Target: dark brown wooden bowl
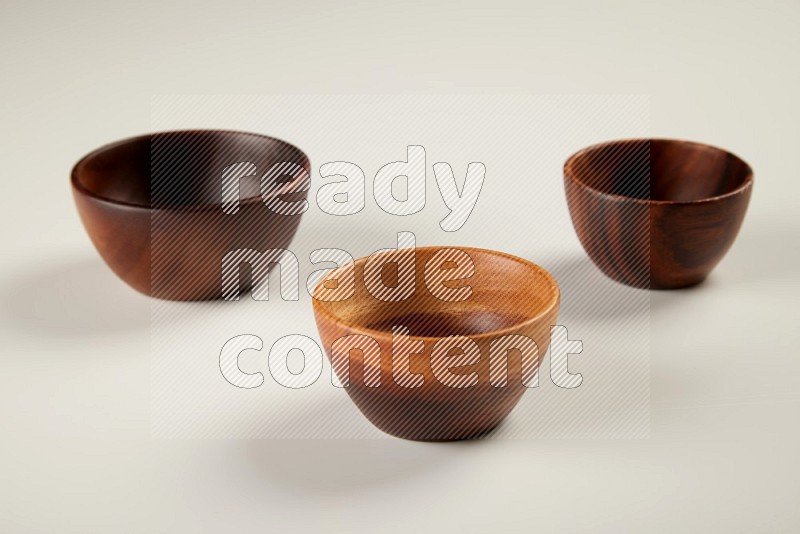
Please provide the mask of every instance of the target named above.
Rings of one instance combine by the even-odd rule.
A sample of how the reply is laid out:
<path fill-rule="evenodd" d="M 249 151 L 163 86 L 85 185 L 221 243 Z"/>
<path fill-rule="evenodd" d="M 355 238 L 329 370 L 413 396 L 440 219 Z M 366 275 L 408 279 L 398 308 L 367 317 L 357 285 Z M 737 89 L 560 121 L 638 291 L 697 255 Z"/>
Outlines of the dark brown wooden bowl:
<path fill-rule="evenodd" d="M 364 269 L 367 257 L 355 261 L 355 292 L 349 299 L 334 302 L 319 300 L 323 287 L 334 287 L 347 266 L 334 270 L 322 280 L 315 291 L 314 312 L 323 345 L 342 383 L 346 383 L 341 362 L 333 357 L 333 345 L 347 336 L 362 335 L 374 339 L 380 349 L 380 363 L 371 364 L 365 353 L 377 354 L 374 349 L 350 351 L 348 394 L 366 418 L 382 431 L 401 438 L 426 441 L 458 440 L 479 436 L 494 428 L 509 414 L 526 390 L 522 379 L 538 368 L 538 360 L 523 373 L 521 351 L 508 351 L 506 386 L 498 386 L 496 372 L 490 377 L 490 345 L 502 337 L 512 335 L 526 336 L 538 346 L 538 358 L 544 358 L 550 339 L 550 327 L 555 324 L 559 306 L 559 288 L 551 275 L 534 263 L 502 253 L 483 249 L 461 248 L 474 262 L 474 275 L 464 280 L 445 282 L 446 286 L 456 288 L 472 286 L 471 298 L 458 302 L 442 300 L 431 293 L 424 274 L 426 265 L 437 252 L 454 250 L 435 246 L 415 249 L 415 292 L 407 300 L 388 302 L 373 297 L 364 285 Z M 431 365 L 434 346 L 441 340 L 456 335 L 471 338 L 480 350 L 480 361 L 451 371 L 462 376 L 477 372 L 474 384 L 461 388 L 437 377 Z M 409 342 L 414 349 L 408 369 L 424 381 L 413 388 L 401 375 L 398 381 L 393 375 L 393 325 L 409 328 Z M 398 283 L 398 270 L 387 267 L 382 273 L 385 284 L 392 286 Z M 380 377 L 380 384 L 374 387 L 364 377 Z"/>
<path fill-rule="evenodd" d="M 100 255 L 114 272 L 134 289 L 154 297 L 173 300 L 207 300 L 221 297 L 222 258 L 235 249 L 263 250 L 287 247 L 295 234 L 300 215 L 281 215 L 267 208 L 261 194 L 260 179 L 275 163 L 290 162 L 310 170 L 309 160 L 303 152 L 286 142 L 262 135 L 234 131 L 192 130 L 157 133 L 124 140 L 97 149 L 80 160 L 72 170 L 71 181 L 73 194 L 82 222 Z M 227 214 L 223 211 L 222 183 L 223 169 L 238 162 L 250 162 L 256 166 L 257 173 L 240 180 L 239 213 Z M 277 189 L 274 194 L 288 201 L 305 198 L 306 192 L 287 193 Z M 246 291 L 250 276 L 243 276 L 242 289 Z"/>
<path fill-rule="evenodd" d="M 702 282 L 723 257 L 734 241 L 744 218 L 752 190 L 753 174 L 750 166 L 737 156 L 718 148 L 693 142 L 656 139 L 635 139 L 609 142 L 583 149 L 569 158 L 564 167 L 566 195 L 574 227 L 585 250 L 596 266 L 612 279 L 638 288 L 671 289 L 690 286 Z"/>

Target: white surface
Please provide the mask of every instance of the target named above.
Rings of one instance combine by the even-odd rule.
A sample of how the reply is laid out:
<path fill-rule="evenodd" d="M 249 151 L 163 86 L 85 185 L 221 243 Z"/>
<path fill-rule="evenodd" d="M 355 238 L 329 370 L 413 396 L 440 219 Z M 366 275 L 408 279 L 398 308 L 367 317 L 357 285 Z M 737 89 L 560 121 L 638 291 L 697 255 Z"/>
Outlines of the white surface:
<path fill-rule="evenodd" d="M 795 2 L 761 2 L 733 8 L 726 2 L 563 3 L 549 8 L 494 2 L 382 7 L 367 1 L 341 7 L 233 2 L 127 4 L 0 3 L 0 58 L 2 69 L 0 148 L 4 163 L 2 297 L 3 372 L 0 381 L 3 440 L 0 446 L 0 531 L 11 532 L 347 531 L 359 528 L 411 531 L 733 531 L 797 532 L 800 523 L 796 376 L 800 368 L 795 352 L 798 281 L 797 164 L 800 74 L 796 67 L 800 6 Z M 652 294 L 651 439 L 632 441 L 486 441 L 440 446 L 389 440 L 331 441 L 175 441 L 150 439 L 149 302 L 121 285 L 97 258 L 82 229 L 69 196 L 67 171 L 79 156 L 103 142 L 150 130 L 150 95 L 166 93 L 296 93 L 303 92 L 625 93 L 651 95 L 651 129 L 654 135 L 695 139 L 730 148 L 754 167 L 757 180 L 748 216 L 736 245 L 705 285 L 687 292 Z"/>

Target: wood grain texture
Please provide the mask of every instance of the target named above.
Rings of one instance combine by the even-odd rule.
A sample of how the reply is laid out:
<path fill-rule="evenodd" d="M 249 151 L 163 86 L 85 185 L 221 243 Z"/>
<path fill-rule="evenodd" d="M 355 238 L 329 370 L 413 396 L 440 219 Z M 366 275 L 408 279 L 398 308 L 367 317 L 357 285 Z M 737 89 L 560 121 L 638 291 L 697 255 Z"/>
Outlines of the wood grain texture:
<path fill-rule="evenodd" d="M 749 166 L 735 155 L 711 146 L 685 141 L 653 139 L 640 139 L 609 142 L 584 149 L 568 159 L 564 166 L 565 190 L 573 225 L 586 252 L 599 269 L 616 281 L 639 288 L 670 289 L 690 286 L 702 282 L 720 261 L 734 242 L 744 218 L 752 190 L 753 174 Z"/>
<path fill-rule="evenodd" d="M 520 351 L 508 350 L 507 385 L 496 388 L 490 377 L 490 344 L 508 334 L 526 336 L 535 342 L 541 359 L 546 353 L 550 339 L 550 327 L 556 324 L 559 302 L 559 290 L 556 282 L 545 270 L 527 261 L 502 253 L 480 249 L 462 248 L 475 264 L 475 273 L 465 280 L 446 282 L 447 287 L 471 286 L 473 291 L 468 301 L 452 302 L 436 298 L 429 290 L 423 275 L 425 265 L 436 252 L 446 249 L 436 247 L 422 247 L 415 251 L 415 292 L 406 300 L 386 303 L 371 296 L 363 282 L 366 257 L 355 261 L 355 293 L 348 299 L 336 302 L 314 300 L 315 318 L 326 353 L 332 359 L 332 345 L 346 336 L 364 335 L 374 339 L 380 348 L 380 366 L 365 365 L 364 351 L 350 350 L 348 395 L 371 423 L 386 433 L 410 440 L 443 441 L 477 437 L 496 427 L 513 409 L 527 388 L 523 384 L 522 358 Z M 477 372 L 477 381 L 468 388 L 453 388 L 438 379 L 431 365 L 433 348 L 440 340 L 457 335 L 470 337 L 480 350 L 480 361 L 452 371 L 461 375 Z M 410 371 L 425 381 L 417 387 L 406 387 L 393 374 L 393 326 L 408 327 L 410 344 L 422 343 L 410 360 Z M 386 267 L 384 276 L 388 285 L 397 284 L 397 272 Z M 365 381 L 365 375 L 380 376 L 380 385 L 371 388 Z M 337 278 L 342 273 L 341 268 L 331 272 L 317 287 Z M 342 379 L 341 369 L 334 363 L 334 368 Z"/>
<path fill-rule="evenodd" d="M 82 221 L 93 243 L 103 259 L 118 276 L 136 290 L 154 297 L 172 300 L 205 300 L 221 298 L 221 266 L 224 255 L 240 247 L 261 250 L 289 247 L 301 217 L 276 214 L 265 206 L 260 195 L 260 178 L 275 162 L 290 161 L 310 170 L 308 158 L 298 149 L 278 139 L 243 132 L 198 130 L 157 133 L 120 141 L 97 149 L 78 162 L 71 174 L 72 192 Z M 222 173 L 226 166 L 245 160 L 256 165 L 258 173 L 241 180 L 239 213 L 226 215 L 222 209 Z M 304 199 L 306 192 L 290 194 L 287 200 Z M 242 286 L 246 290 L 250 276 L 244 272 Z"/>

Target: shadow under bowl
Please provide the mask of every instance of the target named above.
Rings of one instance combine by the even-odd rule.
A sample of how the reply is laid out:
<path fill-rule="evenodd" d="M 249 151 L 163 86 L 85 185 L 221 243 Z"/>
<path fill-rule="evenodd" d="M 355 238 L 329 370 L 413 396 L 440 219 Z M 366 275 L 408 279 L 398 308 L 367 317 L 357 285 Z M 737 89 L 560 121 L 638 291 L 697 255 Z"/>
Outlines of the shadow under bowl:
<path fill-rule="evenodd" d="M 314 312 L 320 336 L 333 368 L 354 403 L 372 424 L 382 431 L 401 438 L 424 441 L 446 441 L 479 437 L 494 428 L 510 413 L 526 390 L 525 384 L 538 372 L 539 355 L 544 356 L 550 341 L 550 326 L 555 324 L 559 306 L 559 286 L 549 273 L 531 262 L 499 252 L 472 248 L 425 247 L 381 252 L 330 271 L 317 286 L 314 295 Z"/>
<path fill-rule="evenodd" d="M 672 289 L 694 285 L 703 281 L 731 247 L 742 224 L 752 191 L 753 174 L 749 165 L 732 153 L 711 146 L 687 141 L 656 139 L 634 139 L 608 142 L 583 149 L 569 158 L 564 167 L 566 195 L 573 224 L 582 246 L 597 267 L 615 281 L 639 288 Z"/>
<path fill-rule="evenodd" d="M 81 159 L 72 170 L 71 181 L 73 195 L 82 221 L 96 249 L 114 273 L 136 290 L 154 297 L 171 300 L 208 300 L 222 297 L 222 268 L 224 255 L 239 249 L 267 250 L 287 248 L 296 231 L 301 216 L 285 214 L 287 203 L 304 203 L 308 188 L 300 185 L 308 179 L 310 164 L 306 154 L 284 141 L 262 135 L 243 132 L 216 130 L 187 130 L 156 133 L 124 140 L 99 148 Z M 251 279 L 248 273 L 240 285 L 247 290 Z"/>

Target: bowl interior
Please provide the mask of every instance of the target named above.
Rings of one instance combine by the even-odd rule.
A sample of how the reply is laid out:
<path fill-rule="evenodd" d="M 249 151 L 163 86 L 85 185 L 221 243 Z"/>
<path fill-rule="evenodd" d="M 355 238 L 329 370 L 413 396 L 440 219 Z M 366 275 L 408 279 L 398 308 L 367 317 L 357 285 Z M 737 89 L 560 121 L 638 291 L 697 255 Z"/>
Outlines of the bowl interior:
<path fill-rule="evenodd" d="M 752 171 L 745 162 L 733 154 L 711 146 L 682 141 L 664 140 L 628 140 L 598 145 L 579 152 L 568 161 L 565 170 L 568 176 L 591 188 L 608 194 L 645 200 L 686 202 L 707 199 L 731 193 L 743 187 L 752 180 Z"/>
<path fill-rule="evenodd" d="M 73 172 L 73 184 L 87 194 L 118 203 L 146 207 L 180 207 L 218 205 L 222 203 L 221 189 L 223 170 L 230 165 L 241 162 L 249 162 L 256 165 L 256 172 L 253 176 L 241 178 L 239 196 L 242 200 L 260 197 L 260 177 L 275 164 L 286 161 L 308 168 L 308 159 L 298 148 L 277 139 L 245 132 L 197 130 L 158 133 L 117 142 L 90 153 L 77 164 Z"/>
<path fill-rule="evenodd" d="M 474 273 L 468 278 L 446 282 L 429 279 L 426 285 L 425 268 L 429 261 L 441 250 L 453 250 L 436 247 L 427 247 L 414 250 L 415 282 L 413 294 L 405 300 L 394 302 L 383 301 L 370 294 L 364 284 L 364 268 L 367 258 L 361 258 L 355 262 L 355 294 L 349 299 L 336 302 L 315 300 L 315 306 L 334 321 L 359 330 L 391 333 L 394 326 L 406 326 L 414 337 L 445 337 L 451 335 L 474 335 L 498 332 L 535 318 L 550 310 L 558 301 L 558 286 L 549 273 L 532 263 L 501 253 L 479 249 L 459 248 L 474 262 Z M 441 300 L 430 291 L 443 284 L 447 288 L 472 287 L 472 293 L 468 299 L 461 301 Z M 388 287 L 398 286 L 398 265 L 389 262 L 383 268 L 381 278 Z M 347 266 L 330 272 L 317 288 L 338 278 Z M 460 267 L 464 262 L 445 262 L 440 265 L 444 269 Z M 402 252 L 390 252 L 389 256 L 399 257 Z"/>

